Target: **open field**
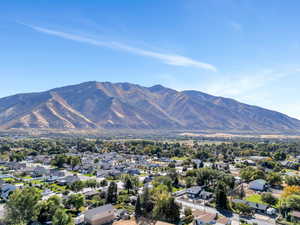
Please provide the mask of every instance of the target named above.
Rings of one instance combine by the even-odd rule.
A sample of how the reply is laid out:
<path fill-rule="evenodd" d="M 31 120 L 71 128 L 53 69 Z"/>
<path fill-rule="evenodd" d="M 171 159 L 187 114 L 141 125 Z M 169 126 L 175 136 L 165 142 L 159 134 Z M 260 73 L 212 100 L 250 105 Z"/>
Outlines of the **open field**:
<path fill-rule="evenodd" d="M 124 129 L 34 129 L 30 128 L 26 129 L 19 129 L 0 129 L 0 137 L 26 138 L 31 137 L 35 138 L 38 137 L 48 138 L 55 137 L 64 137 L 68 138 L 73 137 L 81 137 L 95 139 L 97 138 L 113 140 L 133 140 L 137 139 L 158 140 L 163 140 L 167 139 L 171 141 L 172 139 L 177 142 L 180 141 L 185 141 L 190 142 L 186 144 L 192 144 L 192 139 L 205 141 L 206 140 L 210 141 L 221 141 L 241 139 L 255 139 L 294 140 L 300 140 L 300 134 L 293 133 L 289 134 L 273 133 L 265 133 L 235 132 L 236 131 L 228 132 L 202 131 L 165 130 L 139 129 L 140 130 Z"/>

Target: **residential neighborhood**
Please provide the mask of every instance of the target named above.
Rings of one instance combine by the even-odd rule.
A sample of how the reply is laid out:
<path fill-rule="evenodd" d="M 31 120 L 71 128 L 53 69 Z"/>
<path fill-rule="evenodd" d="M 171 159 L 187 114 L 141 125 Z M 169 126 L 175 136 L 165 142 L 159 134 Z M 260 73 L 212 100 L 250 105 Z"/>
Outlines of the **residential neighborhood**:
<path fill-rule="evenodd" d="M 0 164 L 1 176 L 0 174 L 1 218 L 4 222 L 13 214 L 18 201 L 23 201 L 17 196 L 37 196 L 36 204 L 39 209 L 27 223 L 42 224 L 54 223 L 56 211 L 58 219 L 64 217 L 76 224 L 100 225 L 105 224 L 192 224 L 196 225 L 209 224 L 260 224 L 264 225 L 298 223 L 300 216 L 300 206 L 297 201 L 300 197 L 300 177 L 298 169 L 291 169 L 289 165 L 299 163 L 300 145 L 296 143 L 264 143 L 260 142 L 246 143 L 238 142 L 202 143 L 196 140 L 187 142 L 133 141 L 63 140 L 50 139 L 44 140 L 26 139 L 14 140 L 5 138 L 0 141 L 1 160 Z M 27 218 L 11 218 L 23 220 Z"/>

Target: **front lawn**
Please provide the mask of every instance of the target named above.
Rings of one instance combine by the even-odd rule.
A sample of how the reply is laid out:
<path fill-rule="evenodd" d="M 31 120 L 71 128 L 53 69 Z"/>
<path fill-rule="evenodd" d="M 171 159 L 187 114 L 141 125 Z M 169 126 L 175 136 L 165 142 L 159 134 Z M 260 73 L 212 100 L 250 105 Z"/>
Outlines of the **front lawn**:
<path fill-rule="evenodd" d="M 254 195 L 251 195 L 245 198 L 244 200 L 257 203 L 262 204 L 267 204 L 263 202 L 261 198 L 261 195 L 257 194 L 252 194 Z"/>

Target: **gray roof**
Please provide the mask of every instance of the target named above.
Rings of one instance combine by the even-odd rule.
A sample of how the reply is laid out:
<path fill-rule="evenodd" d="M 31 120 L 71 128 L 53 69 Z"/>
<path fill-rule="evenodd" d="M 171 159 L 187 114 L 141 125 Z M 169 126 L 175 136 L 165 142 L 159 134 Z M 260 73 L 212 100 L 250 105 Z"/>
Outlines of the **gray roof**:
<path fill-rule="evenodd" d="M 251 208 L 254 209 L 263 210 L 263 211 L 267 210 L 268 206 L 264 204 L 257 203 L 243 200 L 239 199 L 234 199 L 233 202 L 236 203 L 242 203 L 247 205 Z"/>
<path fill-rule="evenodd" d="M 189 188 L 186 190 L 187 194 L 199 194 L 201 192 L 202 188 L 201 186 L 196 186 Z"/>
<path fill-rule="evenodd" d="M 262 179 L 257 179 L 259 180 L 255 180 L 249 183 L 249 187 L 250 189 L 259 190 L 263 190 L 265 189 L 265 185 L 268 183 L 266 181 Z"/>
<path fill-rule="evenodd" d="M 112 205 L 110 204 L 106 204 L 108 205 L 105 205 L 95 208 L 89 210 L 84 213 L 85 217 L 94 218 L 92 217 L 97 216 L 97 214 L 100 214 L 107 211 L 113 211 L 114 209 Z"/>

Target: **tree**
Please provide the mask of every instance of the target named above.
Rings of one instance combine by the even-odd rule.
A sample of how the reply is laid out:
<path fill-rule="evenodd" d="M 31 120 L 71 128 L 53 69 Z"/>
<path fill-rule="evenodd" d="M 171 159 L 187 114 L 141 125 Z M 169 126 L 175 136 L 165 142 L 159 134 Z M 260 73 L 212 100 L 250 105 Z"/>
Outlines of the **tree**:
<path fill-rule="evenodd" d="M 146 186 L 143 191 L 141 198 L 142 206 L 142 212 L 145 217 L 147 217 L 151 216 L 151 213 L 153 209 L 154 205 L 153 199 L 152 198 L 148 187 Z"/>
<path fill-rule="evenodd" d="M 194 216 L 193 216 L 191 208 L 185 208 L 184 211 L 184 216 L 183 220 L 182 220 L 184 224 L 191 224 L 193 222 L 194 218 Z"/>
<path fill-rule="evenodd" d="M 106 199 L 106 203 L 111 203 L 113 204 L 117 202 L 117 184 L 115 182 L 111 182 L 108 188 L 107 193 Z"/>
<path fill-rule="evenodd" d="M 124 183 L 124 188 L 127 189 L 128 194 L 129 192 L 133 187 L 133 185 L 129 176 L 126 176 Z"/>
<path fill-rule="evenodd" d="M 41 196 L 40 191 L 36 188 L 32 187 L 28 187 L 23 189 L 18 189 L 11 194 L 5 206 L 7 211 L 6 220 L 7 220 L 7 224 L 17 224 L 21 222 L 23 222 L 28 223 L 36 220 L 39 213 L 39 210 L 38 203 L 41 198 Z"/>
<path fill-rule="evenodd" d="M 225 184 L 222 182 L 218 182 L 215 193 L 216 197 L 216 207 L 222 209 L 227 209 L 228 207 L 227 201 L 226 188 Z"/>
<path fill-rule="evenodd" d="M 67 201 L 67 205 L 71 208 L 75 208 L 77 211 L 82 207 L 83 207 L 85 203 L 85 199 L 84 195 L 80 194 L 73 194 L 71 195 L 70 195 Z"/>
<path fill-rule="evenodd" d="M 285 182 L 290 186 L 300 186 L 300 177 L 296 176 L 286 176 L 285 178 Z"/>
<path fill-rule="evenodd" d="M 57 209 L 54 214 L 52 218 L 52 225 L 74 225 L 74 223 L 72 217 L 67 214 L 66 214 L 65 210 L 60 208 L 61 209 Z"/>
<path fill-rule="evenodd" d="M 40 202 L 39 205 L 40 212 L 38 216 L 38 221 L 42 223 L 44 223 L 50 221 L 51 221 L 52 217 L 56 211 L 57 209 L 62 208 L 61 198 L 56 195 L 54 196 L 52 196 L 47 200 Z"/>
<path fill-rule="evenodd" d="M 86 187 L 95 188 L 97 187 L 97 181 L 95 179 L 92 179 L 85 181 L 85 185 Z"/>
<path fill-rule="evenodd" d="M 276 198 L 270 193 L 263 193 L 261 196 L 262 201 L 267 203 L 271 205 L 275 205 L 277 202 L 277 198 Z"/>
<path fill-rule="evenodd" d="M 72 170 L 78 165 L 82 162 L 81 161 L 80 157 L 76 156 L 74 156 L 70 158 L 69 161 L 70 166 L 71 164 Z"/>
<path fill-rule="evenodd" d="M 244 188 L 242 183 L 240 189 L 239 194 L 239 198 L 242 199 L 245 197 L 245 193 Z"/>
<path fill-rule="evenodd" d="M 153 210 L 153 217 L 157 219 L 165 221 L 171 223 L 175 223 L 179 222 L 180 218 L 180 207 L 175 203 L 175 199 L 167 194 L 162 194 L 157 200 L 155 204 L 155 206 Z"/>
<path fill-rule="evenodd" d="M 108 184 L 107 180 L 105 179 L 101 181 L 100 182 L 100 186 L 102 187 L 106 187 Z"/>
<path fill-rule="evenodd" d="M 277 151 L 276 151 L 273 156 L 274 159 L 278 161 L 280 161 L 285 160 L 287 156 L 286 157 L 286 153 L 281 150 Z"/>
<path fill-rule="evenodd" d="M 142 207 L 140 197 L 138 194 L 137 200 L 135 204 L 135 217 L 138 218 L 142 215 Z"/>
<path fill-rule="evenodd" d="M 185 178 L 185 186 L 186 188 L 190 188 L 193 184 L 194 183 L 194 179 L 191 177 L 189 176 Z"/>
<path fill-rule="evenodd" d="M 241 168 L 240 174 L 241 178 L 247 182 L 258 179 L 265 179 L 265 175 L 264 171 L 258 169 L 250 166 L 249 166 L 247 167 L 246 167 L 242 169 Z"/>
<path fill-rule="evenodd" d="M 78 180 L 78 181 L 73 182 L 70 186 L 70 189 L 75 192 L 78 192 L 83 189 L 85 185 L 83 181 Z"/>
<path fill-rule="evenodd" d="M 289 196 L 285 198 L 285 197 L 280 199 L 279 206 L 281 214 L 286 218 L 291 210 L 300 210 L 300 195 L 289 195 Z"/>
<path fill-rule="evenodd" d="M 237 202 L 239 203 L 235 203 L 234 202 L 233 207 L 237 212 L 238 214 L 247 215 L 251 215 L 252 213 L 252 211 L 250 207 L 244 203 Z"/>
<path fill-rule="evenodd" d="M 67 156 L 62 154 L 58 154 L 60 155 L 56 155 L 52 161 L 51 163 L 53 163 L 51 164 L 59 168 L 63 168 L 64 164 L 67 163 Z"/>
<path fill-rule="evenodd" d="M 288 186 L 284 188 L 283 192 L 282 197 L 287 197 L 291 195 L 298 194 L 296 195 L 300 195 L 300 186 Z"/>
<path fill-rule="evenodd" d="M 272 186 L 275 185 L 281 185 L 282 181 L 281 175 L 279 173 L 273 172 L 271 174 L 270 172 L 267 176 L 267 179 L 268 183 L 272 185 Z"/>

